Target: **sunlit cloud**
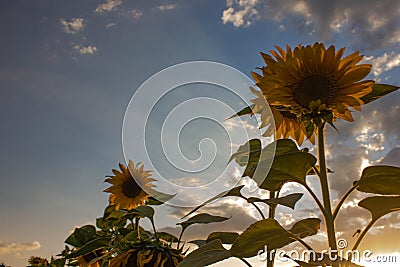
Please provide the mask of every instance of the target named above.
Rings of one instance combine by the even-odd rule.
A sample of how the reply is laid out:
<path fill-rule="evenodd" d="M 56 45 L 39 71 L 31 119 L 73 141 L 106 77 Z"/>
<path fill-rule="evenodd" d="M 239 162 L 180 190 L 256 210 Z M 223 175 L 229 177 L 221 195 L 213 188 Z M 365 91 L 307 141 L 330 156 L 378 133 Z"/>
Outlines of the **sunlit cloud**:
<path fill-rule="evenodd" d="M 231 23 L 236 27 L 249 26 L 259 19 L 259 13 L 257 9 L 257 5 L 261 2 L 258 0 L 243 0 L 237 1 L 231 0 L 227 0 L 227 9 L 224 10 L 221 18 L 224 24 Z"/>
<path fill-rule="evenodd" d="M 33 251 L 38 249 L 42 246 L 41 245 L 38 241 L 34 241 L 30 243 L 3 243 L 1 240 L 0 242 L 0 255 L 11 254 L 18 254 L 23 251 Z"/>
<path fill-rule="evenodd" d="M 167 4 L 165 5 L 160 5 L 156 7 L 158 10 L 163 11 L 172 10 L 176 8 L 176 5 L 174 4 Z"/>
<path fill-rule="evenodd" d="M 82 18 L 73 18 L 69 21 L 66 20 L 62 18 L 59 20 L 62 27 L 63 31 L 70 34 L 74 34 L 83 31 L 84 27 L 84 19 Z"/>
<path fill-rule="evenodd" d="M 373 67 L 372 70 L 373 75 L 376 77 L 380 76 L 383 73 L 391 70 L 396 67 L 400 67 L 400 53 L 393 52 L 389 53 L 385 52 L 382 56 L 374 57 L 375 56 L 366 57 L 364 61 L 366 63 L 372 64 Z"/>
<path fill-rule="evenodd" d="M 95 46 L 90 46 L 92 45 L 87 46 L 83 46 L 77 45 L 73 47 L 82 55 L 91 54 L 93 54 L 98 51 L 97 47 Z"/>
<path fill-rule="evenodd" d="M 111 11 L 118 7 L 118 6 L 122 4 L 122 0 L 107 0 L 106 3 L 105 3 L 98 5 L 96 9 L 95 10 L 96 13 L 100 13 L 107 12 Z"/>

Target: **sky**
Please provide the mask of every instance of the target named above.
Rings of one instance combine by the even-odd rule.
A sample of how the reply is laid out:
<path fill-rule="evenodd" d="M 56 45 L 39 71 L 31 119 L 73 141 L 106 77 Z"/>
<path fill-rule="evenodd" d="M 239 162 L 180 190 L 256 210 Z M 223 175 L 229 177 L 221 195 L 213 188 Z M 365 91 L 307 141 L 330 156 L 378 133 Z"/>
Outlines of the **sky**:
<path fill-rule="evenodd" d="M 25 266 L 30 255 L 49 257 L 63 250 L 63 241 L 76 226 L 95 222 L 107 204 L 104 177 L 125 160 L 122 139 L 124 116 L 133 94 L 151 76 L 173 65 L 190 61 L 212 61 L 230 66 L 249 76 L 250 72 L 263 65 L 259 52 L 267 52 L 275 46 L 310 44 L 318 41 L 346 48 L 347 53 L 358 50 L 365 55 L 364 61 L 374 65 L 369 78 L 379 82 L 400 85 L 400 2 L 396 0 L 336 0 L 319 1 L 277 0 L 200 0 L 72 1 L 50 0 L 5 0 L 0 2 L 0 118 L 1 122 L 0 143 L 1 184 L 0 189 L 0 261 L 12 266 Z M 363 107 L 363 111 L 354 113 L 355 123 L 337 121 L 338 132 L 328 129 L 328 164 L 335 172 L 331 177 L 332 196 L 337 199 L 359 176 L 362 168 L 375 164 L 400 165 L 400 123 L 398 119 L 400 108 L 400 91 Z M 234 199 L 226 199 L 202 210 L 232 217 L 228 222 L 189 229 L 186 239 L 190 240 L 218 229 L 242 231 L 259 217 L 248 205 Z M 149 127 L 158 127 L 165 118 L 165 114 L 183 101 L 196 97 L 222 99 L 237 111 L 244 102 L 237 101 L 217 85 L 198 86 L 194 84 L 187 86 L 186 95 L 179 88 L 164 97 L 149 119 Z M 400 214 L 393 213 L 381 219 L 366 238 L 363 247 L 385 254 L 398 252 L 400 236 Z M 352 231 L 364 227 L 369 217 L 368 212 L 356 207 L 361 194 L 354 193 L 341 212 L 337 228 L 339 235 L 351 241 Z M 192 130 L 182 128 L 183 145 L 182 150 L 188 158 L 195 159 L 203 152 L 195 144 L 206 138 L 221 138 L 228 132 L 215 125 L 210 129 L 199 119 Z M 283 208 L 278 211 L 278 217 L 285 226 L 308 216 L 320 216 L 316 207 L 306 194 L 297 206 L 298 212 Z M 175 224 L 188 209 L 168 207 L 157 210 L 157 227 L 177 232 Z M 142 161 L 146 164 L 146 152 L 139 151 L 131 157 L 134 162 Z M 223 148 L 217 150 L 216 165 L 221 166 L 220 157 L 230 155 Z M 297 185 L 287 184 L 283 192 L 302 191 Z M 325 236 L 321 233 L 309 240 L 319 245 Z M 241 170 L 232 166 L 227 175 L 239 176 Z M 318 194 L 316 179 L 311 177 L 308 181 Z M 224 123 L 227 130 L 235 130 L 236 123 Z M 185 183 L 198 183 L 194 177 L 186 177 Z M 212 144 L 205 142 L 203 150 L 213 150 Z M 157 155 L 157 146 L 150 146 L 150 153 Z M 241 266 L 240 262 L 232 260 L 232 266 Z M 247 102 L 251 97 L 250 90 L 245 96 Z M 316 151 L 310 143 L 306 143 L 312 152 Z M 211 113 L 218 113 L 216 108 L 209 108 Z M 257 128 L 249 124 L 250 133 Z M 263 266 L 253 259 L 254 266 Z M 233 149 L 242 143 L 236 142 Z"/>

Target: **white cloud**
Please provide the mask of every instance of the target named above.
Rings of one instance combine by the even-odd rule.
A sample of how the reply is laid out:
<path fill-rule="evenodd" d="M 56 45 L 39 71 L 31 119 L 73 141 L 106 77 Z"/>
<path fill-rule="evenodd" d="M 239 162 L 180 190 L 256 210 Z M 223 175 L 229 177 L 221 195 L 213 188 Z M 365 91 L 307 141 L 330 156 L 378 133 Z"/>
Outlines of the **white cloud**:
<path fill-rule="evenodd" d="M 144 14 L 140 11 L 135 9 L 131 11 L 131 15 L 134 19 L 138 19 Z"/>
<path fill-rule="evenodd" d="M 399 21 L 400 5 L 400 1 L 396 0 L 390 0 L 377 2 L 376 0 L 327 0 L 323 1 L 301 0 L 270 0 L 266 1 L 254 0 L 227 0 L 225 9 L 221 18 L 224 24 L 231 23 L 236 27 L 247 26 L 262 18 L 276 22 L 278 25 L 282 24 L 288 29 L 310 33 L 315 33 L 319 39 L 326 40 L 332 40 L 334 34 L 341 32 L 343 36 L 348 38 L 350 44 L 354 44 L 369 48 L 380 48 L 395 45 L 400 41 Z"/>
<path fill-rule="evenodd" d="M 70 20 L 72 21 L 68 21 L 62 18 L 59 21 L 63 28 L 63 29 L 66 33 L 73 34 L 77 33 L 78 32 L 83 31 L 85 23 L 83 18 L 74 18 Z"/>
<path fill-rule="evenodd" d="M 364 61 L 366 63 L 371 63 L 373 67 L 372 72 L 375 77 L 380 76 L 381 74 L 394 68 L 400 66 L 400 53 L 392 52 L 390 53 L 385 53 L 381 56 L 377 57 L 370 56 L 372 57 L 366 57 Z"/>
<path fill-rule="evenodd" d="M 107 29 L 114 27 L 118 24 L 114 23 L 108 23 L 106 26 Z"/>
<path fill-rule="evenodd" d="M 260 4 L 260 0 L 241 0 L 237 1 L 231 0 L 227 0 L 227 9 L 224 10 L 221 18 L 224 24 L 231 23 L 236 27 L 249 26 L 254 22 L 259 19 L 259 13 L 256 7 Z"/>
<path fill-rule="evenodd" d="M 90 46 L 83 46 L 77 45 L 73 47 L 78 51 L 79 51 L 79 53 L 83 55 L 88 54 L 93 54 L 98 51 L 97 47 L 89 45 Z"/>
<path fill-rule="evenodd" d="M 117 7 L 122 4 L 122 0 L 107 0 L 106 3 L 105 3 L 98 5 L 96 9 L 95 10 L 96 13 L 100 13 L 107 12 L 111 11 Z"/>
<path fill-rule="evenodd" d="M 161 11 L 163 11 L 172 10 L 176 8 L 176 5 L 174 4 L 165 4 L 167 5 L 162 5 L 155 7 Z"/>
<path fill-rule="evenodd" d="M 17 254 L 22 251 L 31 251 L 39 249 L 41 246 L 39 242 L 38 241 L 34 241 L 31 243 L 10 243 L 8 244 L 1 241 L 0 242 L 0 255 L 3 255 L 13 253 Z"/>

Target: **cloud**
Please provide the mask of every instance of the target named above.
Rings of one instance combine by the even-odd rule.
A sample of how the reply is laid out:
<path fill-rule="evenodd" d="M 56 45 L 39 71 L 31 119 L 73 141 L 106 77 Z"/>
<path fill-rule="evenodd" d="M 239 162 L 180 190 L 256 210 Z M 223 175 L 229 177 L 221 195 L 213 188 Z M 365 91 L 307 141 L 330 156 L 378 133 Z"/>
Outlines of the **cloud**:
<path fill-rule="evenodd" d="M 105 3 L 98 5 L 94 12 L 98 13 L 109 12 L 113 10 L 117 7 L 122 4 L 122 0 L 107 0 L 106 3 Z"/>
<path fill-rule="evenodd" d="M 270 0 L 266 1 L 254 0 L 227 0 L 226 8 L 223 12 L 222 20 L 224 24 L 231 23 L 236 27 L 248 26 L 262 18 L 276 22 L 283 25 L 287 28 L 304 31 L 311 34 L 316 33 L 319 39 L 327 40 L 331 40 L 334 34 L 338 33 L 345 36 L 355 45 L 369 46 L 366 48 L 380 48 L 397 44 L 400 40 L 400 22 L 399 18 L 400 2 L 396 0 L 390 0 L 377 2 L 376 0 L 355 0 L 351 1 L 343 0 L 330 0 L 322 1 L 300 0 Z"/>
<path fill-rule="evenodd" d="M 77 45 L 73 47 L 78 51 L 79 51 L 79 53 L 83 55 L 88 54 L 93 54 L 98 51 L 97 47 L 89 45 L 90 46 L 83 46 Z"/>
<path fill-rule="evenodd" d="M 392 69 L 400 66 L 400 53 L 392 52 L 390 53 L 385 53 L 381 56 L 377 57 L 372 56 L 368 57 L 365 57 L 364 62 L 367 63 L 372 64 L 373 68 L 372 67 L 372 72 L 375 77 L 379 76 L 383 73 Z"/>
<path fill-rule="evenodd" d="M 160 5 L 156 7 L 158 10 L 163 11 L 172 10 L 176 8 L 176 5 L 174 4 L 167 4 L 165 5 Z"/>
<path fill-rule="evenodd" d="M 13 253 L 17 254 L 22 251 L 31 251 L 39 249 L 41 246 L 41 245 L 38 241 L 34 241 L 31 243 L 10 243 L 8 244 L 1 241 L 0 242 L 0 255 L 10 254 Z"/>
<path fill-rule="evenodd" d="M 114 27 L 118 24 L 114 23 L 108 23 L 106 26 L 107 29 Z"/>
<path fill-rule="evenodd" d="M 137 19 L 141 18 L 143 14 L 141 11 L 134 9 L 130 12 L 130 16 L 131 14 L 132 18 Z"/>
<path fill-rule="evenodd" d="M 68 21 L 62 18 L 59 21 L 62 26 L 63 30 L 67 33 L 72 34 L 83 31 L 85 25 L 84 23 L 84 19 L 82 18 L 74 18 L 70 20 L 72 21 Z"/>
<path fill-rule="evenodd" d="M 227 0 L 227 9 L 224 10 L 221 18 L 224 24 L 231 23 L 236 27 L 240 27 L 244 26 L 245 27 L 250 26 L 254 22 L 259 19 L 259 15 L 257 7 L 260 3 L 260 0 L 241 0 L 237 1 L 231 0 Z"/>

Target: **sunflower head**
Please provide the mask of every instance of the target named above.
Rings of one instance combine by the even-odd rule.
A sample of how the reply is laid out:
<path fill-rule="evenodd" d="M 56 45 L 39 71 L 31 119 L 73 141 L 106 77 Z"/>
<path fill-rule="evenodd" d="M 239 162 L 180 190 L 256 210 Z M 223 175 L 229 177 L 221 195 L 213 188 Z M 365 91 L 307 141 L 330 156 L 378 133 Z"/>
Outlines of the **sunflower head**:
<path fill-rule="evenodd" d="M 171 248 L 159 246 L 146 246 L 142 244 L 137 244 L 134 248 L 122 253 L 115 257 L 111 260 L 109 266 L 112 267 L 123 267 L 127 266 L 148 267 L 177 267 L 184 257 L 179 251 Z"/>
<path fill-rule="evenodd" d="M 322 119 L 333 121 L 338 118 L 353 122 L 351 111 L 360 109 L 363 104 L 361 98 L 371 92 L 374 81 L 366 80 L 362 81 L 371 71 L 371 64 L 358 64 L 363 57 L 358 51 L 343 58 L 345 48 L 336 51 L 333 45 L 327 48 L 320 42 L 313 45 L 303 46 L 299 45 L 293 51 L 288 45 L 285 50 L 276 46 L 277 51 L 271 50 L 271 55 L 262 53 L 266 65 L 261 69 L 263 74 L 251 73 L 257 85 L 270 105 L 275 106 L 285 106 L 289 112 L 297 116 L 317 121 Z"/>
<path fill-rule="evenodd" d="M 115 209 L 125 209 L 129 210 L 146 204 L 150 196 L 148 192 L 150 192 L 154 186 L 152 182 L 157 181 L 151 177 L 151 171 L 144 171 L 144 166 L 140 163 L 134 165 L 132 161 L 130 161 L 127 167 L 119 163 L 120 171 L 113 169 L 112 171 L 114 175 L 108 177 L 105 181 L 113 185 L 103 191 L 109 193 L 110 193 L 109 201 L 111 205 L 115 205 Z"/>

